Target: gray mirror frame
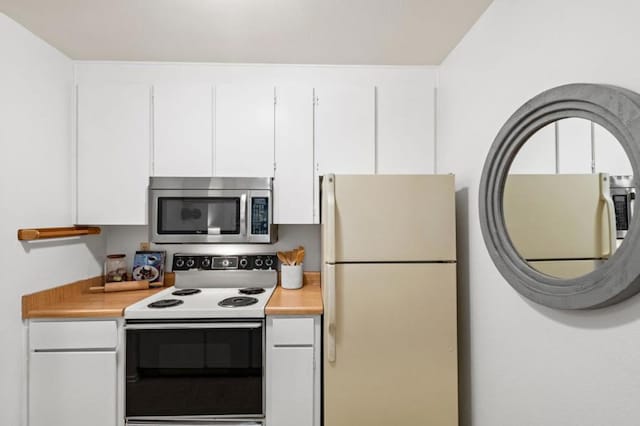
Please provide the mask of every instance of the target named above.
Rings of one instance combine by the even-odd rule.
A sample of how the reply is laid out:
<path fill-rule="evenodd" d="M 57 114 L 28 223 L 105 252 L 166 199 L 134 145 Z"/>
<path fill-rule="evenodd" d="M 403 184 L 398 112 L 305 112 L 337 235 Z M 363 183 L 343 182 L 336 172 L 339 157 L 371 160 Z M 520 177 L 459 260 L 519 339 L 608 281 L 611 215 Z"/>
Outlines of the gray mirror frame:
<path fill-rule="evenodd" d="M 546 125 L 564 118 L 577 117 L 593 121 L 611 132 L 625 149 L 633 170 L 633 183 L 637 188 L 640 165 L 640 95 L 624 88 L 595 84 L 570 84 L 550 89 L 534 97 L 519 108 L 507 121 L 499 131 L 488 153 L 482 173 L 479 191 L 479 211 L 482 234 L 489 253 L 498 270 L 512 287 L 525 297 L 541 305 L 559 309 L 584 309 L 605 307 L 626 299 L 640 291 L 640 214 L 636 214 L 631 220 L 629 232 L 618 250 L 600 267 L 585 276 L 565 280 L 546 275 L 529 266 L 514 248 L 507 231 L 503 214 L 503 189 L 509 169 L 520 148 L 533 134 Z"/>

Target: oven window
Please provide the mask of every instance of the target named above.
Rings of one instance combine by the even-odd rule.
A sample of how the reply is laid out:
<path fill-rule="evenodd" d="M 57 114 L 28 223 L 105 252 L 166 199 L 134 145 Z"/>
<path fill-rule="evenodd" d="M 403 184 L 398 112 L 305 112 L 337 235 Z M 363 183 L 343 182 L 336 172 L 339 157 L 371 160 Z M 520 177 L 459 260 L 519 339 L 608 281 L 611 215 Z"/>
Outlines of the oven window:
<path fill-rule="evenodd" d="M 158 234 L 240 234 L 240 197 L 216 197 L 188 198 L 180 197 L 159 197 L 158 202 Z"/>
<path fill-rule="evenodd" d="M 259 322 L 254 328 L 142 329 L 127 329 L 126 366 L 126 417 L 165 416 L 263 415 L 263 327 Z"/>

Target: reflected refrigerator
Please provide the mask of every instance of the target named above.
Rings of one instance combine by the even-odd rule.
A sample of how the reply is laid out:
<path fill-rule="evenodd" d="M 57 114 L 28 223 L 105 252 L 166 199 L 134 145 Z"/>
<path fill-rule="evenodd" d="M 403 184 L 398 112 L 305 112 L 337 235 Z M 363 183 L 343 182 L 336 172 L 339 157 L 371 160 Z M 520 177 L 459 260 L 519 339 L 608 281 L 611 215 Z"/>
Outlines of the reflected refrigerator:
<path fill-rule="evenodd" d="M 453 426 L 458 424 L 455 204 L 454 176 L 450 175 L 383 175 L 369 176 L 326 175 L 322 183 L 322 273 L 325 314 L 323 324 L 323 413 L 325 426 L 384 425 L 416 425 Z"/>
<path fill-rule="evenodd" d="M 615 252 L 617 244 L 616 237 L 615 210 L 610 193 L 608 174 L 510 174 L 506 180 L 503 198 L 503 205 L 505 224 L 512 243 L 522 258 L 532 267 L 543 273 L 560 278 L 573 278 L 584 275 L 592 271 Z"/>

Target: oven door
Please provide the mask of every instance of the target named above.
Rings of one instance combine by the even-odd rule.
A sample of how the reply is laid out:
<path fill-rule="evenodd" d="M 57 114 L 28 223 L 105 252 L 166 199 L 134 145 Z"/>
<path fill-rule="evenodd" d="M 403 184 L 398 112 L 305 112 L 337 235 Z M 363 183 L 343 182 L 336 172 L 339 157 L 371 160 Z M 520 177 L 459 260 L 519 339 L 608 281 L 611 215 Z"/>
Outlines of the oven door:
<path fill-rule="evenodd" d="M 262 320 L 247 322 L 183 323 L 152 324 L 144 323 L 126 323 L 126 416 L 128 420 L 183 420 L 248 419 L 264 417 L 264 325 Z"/>

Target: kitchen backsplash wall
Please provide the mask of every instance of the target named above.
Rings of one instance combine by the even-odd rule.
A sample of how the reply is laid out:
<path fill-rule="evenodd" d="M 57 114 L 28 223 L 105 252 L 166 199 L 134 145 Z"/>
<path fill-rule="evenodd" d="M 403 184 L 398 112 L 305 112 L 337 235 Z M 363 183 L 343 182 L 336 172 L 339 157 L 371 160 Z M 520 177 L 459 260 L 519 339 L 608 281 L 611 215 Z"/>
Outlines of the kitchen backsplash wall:
<path fill-rule="evenodd" d="M 152 249 L 165 250 L 168 256 L 167 267 L 171 264 L 172 255 L 179 252 L 229 255 L 241 253 L 267 253 L 284 250 L 289 250 L 298 246 L 304 246 L 306 253 L 304 264 L 304 269 L 308 271 L 319 271 L 321 259 L 320 244 L 320 225 L 279 225 L 278 233 L 279 237 L 275 244 L 255 244 L 251 245 L 229 244 L 174 244 L 152 245 Z M 102 228 L 106 236 L 107 253 L 125 253 L 130 267 L 134 256 L 141 242 L 149 241 L 149 231 L 148 226 L 106 226 Z"/>

